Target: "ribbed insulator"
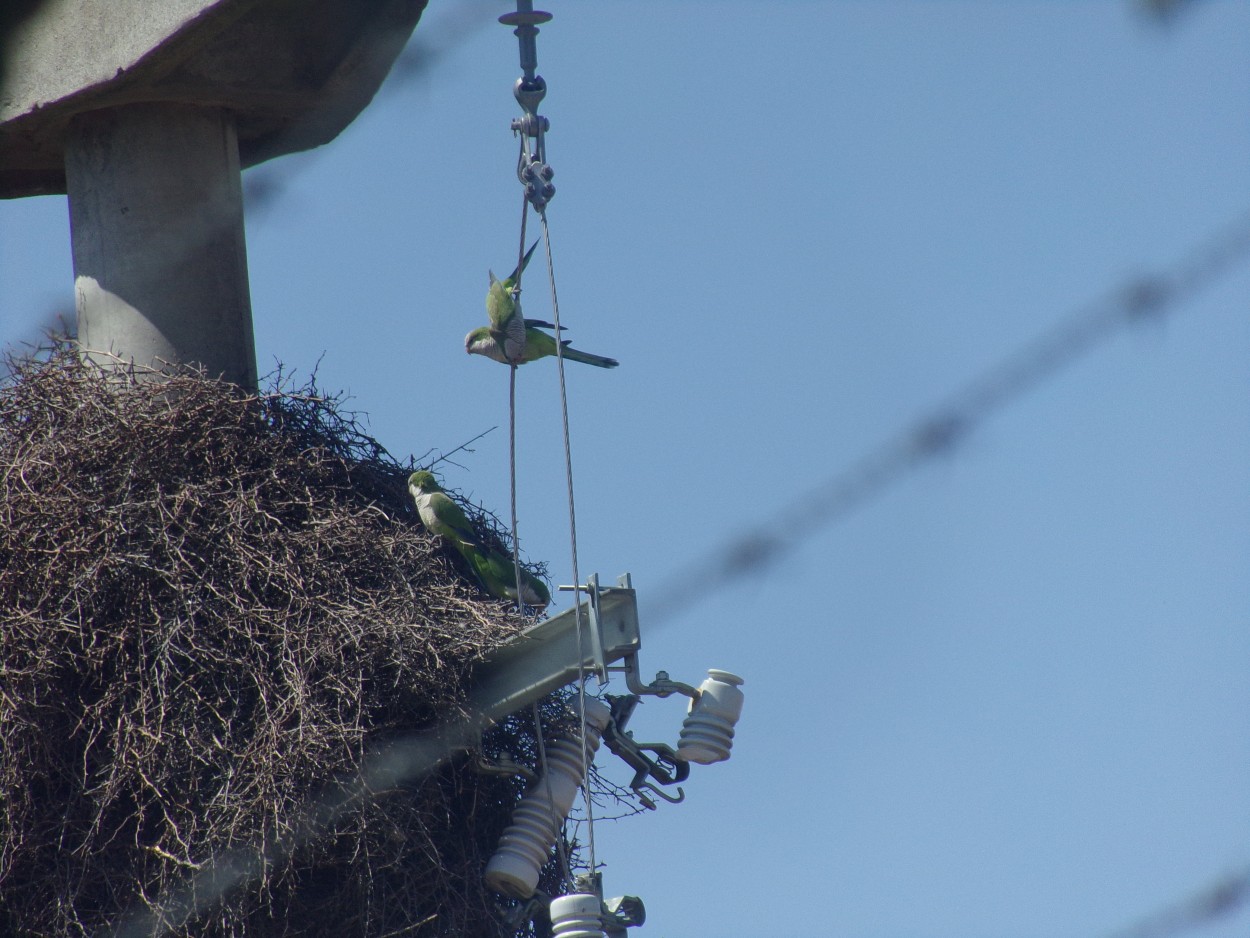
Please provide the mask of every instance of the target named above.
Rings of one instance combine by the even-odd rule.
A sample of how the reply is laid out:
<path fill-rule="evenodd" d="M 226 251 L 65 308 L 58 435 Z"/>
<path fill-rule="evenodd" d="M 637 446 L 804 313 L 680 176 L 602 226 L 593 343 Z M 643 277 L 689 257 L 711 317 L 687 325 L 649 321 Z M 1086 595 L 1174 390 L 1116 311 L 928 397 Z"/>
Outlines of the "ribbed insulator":
<path fill-rule="evenodd" d="M 553 938 L 605 938 L 602 920 L 600 898 L 592 894 L 572 894 L 553 899 L 550 905 L 550 916 L 553 928 Z"/>
<path fill-rule="evenodd" d="M 744 696 L 739 687 L 744 681 L 741 677 L 726 671 L 709 669 L 709 676 L 700 687 L 698 699 L 693 701 L 680 733 L 677 755 L 686 761 L 702 764 L 709 764 L 729 759 L 734 733 L 734 727 L 741 714 Z"/>
<path fill-rule="evenodd" d="M 546 748 L 546 770 L 526 791 L 514 811 L 511 825 L 505 830 L 495 853 L 487 865 L 484 878 L 488 886 L 497 892 L 517 898 L 529 898 L 537 886 L 541 868 L 547 859 L 584 779 L 582 768 L 582 743 L 580 739 L 562 739 L 548 744 Z M 590 761 L 599 747 L 602 731 L 610 718 L 610 708 L 595 699 L 589 699 L 585 701 L 586 733 L 586 755 Z"/>

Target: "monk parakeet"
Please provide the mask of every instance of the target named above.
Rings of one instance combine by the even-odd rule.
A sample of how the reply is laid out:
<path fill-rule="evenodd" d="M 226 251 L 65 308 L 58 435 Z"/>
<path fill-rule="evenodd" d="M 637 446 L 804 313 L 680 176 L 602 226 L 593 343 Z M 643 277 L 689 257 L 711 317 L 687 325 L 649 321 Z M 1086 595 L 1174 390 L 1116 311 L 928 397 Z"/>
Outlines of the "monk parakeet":
<path fill-rule="evenodd" d="M 503 360 L 512 363 L 520 362 L 524 354 L 527 337 L 527 323 L 523 318 L 513 292 L 520 275 L 526 268 L 538 243 L 537 239 L 505 281 L 499 281 L 492 272 L 488 271 L 490 283 L 486 303 L 490 325 L 484 329 L 492 343 L 496 345 Z"/>
<path fill-rule="evenodd" d="M 505 364 L 523 364 L 557 354 L 556 339 L 546 332 L 542 331 L 542 327 L 553 328 L 550 324 L 535 320 L 524 320 L 524 341 L 517 353 L 518 344 L 514 342 L 502 344 L 496 339 L 492 330 L 486 327 L 481 327 L 470 332 L 465 339 L 466 353 L 479 354 Z M 570 347 L 570 340 L 561 340 L 562 354 L 565 359 L 584 363 L 603 368 L 613 368 L 619 365 L 618 360 L 584 352 Z M 511 357 L 504 349 L 512 349 Z"/>
<path fill-rule="evenodd" d="M 556 328 L 551 323 L 540 320 L 523 318 L 512 292 L 520 271 L 524 270 L 537 245 L 535 241 L 516 270 L 504 281 L 499 281 L 492 272 L 488 272 L 490 283 L 486 303 L 490 325 L 473 330 L 465 338 L 466 353 L 482 355 L 505 364 L 522 364 L 556 354 L 556 338 L 540 330 Z M 606 368 L 616 367 L 619 363 L 613 359 L 582 352 L 570 347 L 568 340 L 563 340 L 563 356 L 568 359 Z"/>
<path fill-rule="evenodd" d="M 474 570 L 486 591 L 495 598 L 516 602 L 516 569 L 512 558 L 497 552 L 479 550 L 467 551 L 461 550 L 462 554 Z M 545 583 L 521 567 L 522 599 L 525 605 L 542 609 L 550 603 L 550 594 Z"/>
<path fill-rule="evenodd" d="M 427 530 L 452 544 L 461 554 L 477 576 L 486 592 L 495 598 L 516 601 L 516 569 L 512 558 L 484 546 L 460 506 L 446 494 L 429 471 L 421 470 L 410 474 L 408 484 L 420 517 Z M 545 584 L 527 571 L 521 569 L 522 599 L 525 605 L 541 608 L 550 603 L 550 594 Z"/>
<path fill-rule="evenodd" d="M 480 549 L 479 540 L 470 522 L 459 505 L 447 495 L 429 471 L 421 470 L 411 474 L 408 481 L 409 490 L 413 497 L 420 517 L 426 529 L 450 542 L 460 551 Z"/>

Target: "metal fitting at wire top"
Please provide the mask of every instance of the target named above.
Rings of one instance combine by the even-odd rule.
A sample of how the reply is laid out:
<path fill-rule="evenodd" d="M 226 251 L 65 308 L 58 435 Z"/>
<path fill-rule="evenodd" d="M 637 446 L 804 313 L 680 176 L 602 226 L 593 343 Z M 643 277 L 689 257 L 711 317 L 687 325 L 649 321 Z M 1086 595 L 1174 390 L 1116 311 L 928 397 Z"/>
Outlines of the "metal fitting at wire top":
<path fill-rule="evenodd" d="M 545 81 L 540 75 L 532 78 L 519 77 L 514 85 L 514 97 L 526 113 L 525 119 L 535 121 L 545 121 L 545 118 L 539 118 L 537 114 L 537 108 L 545 96 L 547 88 Z M 536 131 L 531 131 L 531 135 L 535 135 Z"/>
<path fill-rule="evenodd" d="M 536 24 L 549 22 L 553 18 L 552 14 L 534 10 L 532 0 L 517 0 L 518 12 L 501 15 L 498 21 L 502 24 L 516 27 L 514 33 L 519 39 L 521 65 L 526 79 L 534 80 L 537 63 L 535 38 L 539 31 Z"/>
<path fill-rule="evenodd" d="M 546 163 L 545 134 L 549 127 L 548 119 L 537 114 L 538 107 L 545 96 L 547 87 L 543 78 L 536 73 L 537 59 L 535 38 L 539 31 L 536 25 L 552 20 L 552 14 L 533 10 L 533 0 L 517 0 L 517 11 L 498 17 L 501 24 L 513 26 L 519 43 L 521 67 L 524 73 L 514 84 L 514 96 L 524 112 L 523 116 L 512 121 L 511 129 L 522 138 L 517 170 L 518 179 L 525 188 L 526 199 L 541 213 L 556 192 L 551 181 L 555 171 Z"/>

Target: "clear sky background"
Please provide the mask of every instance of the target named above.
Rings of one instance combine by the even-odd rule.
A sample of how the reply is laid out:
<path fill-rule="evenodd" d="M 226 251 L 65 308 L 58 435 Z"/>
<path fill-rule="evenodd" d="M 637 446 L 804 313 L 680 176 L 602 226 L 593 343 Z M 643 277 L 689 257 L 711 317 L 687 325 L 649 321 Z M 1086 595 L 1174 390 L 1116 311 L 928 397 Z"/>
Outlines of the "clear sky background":
<path fill-rule="evenodd" d="M 747 701 L 731 762 L 693 769 L 684 804 L 594 827 L 607 893 L 642 895 L 650 917 L 640 936 L 840 935 L 855 938 L 1038 938 L 1106 936 L 1250 866 L 1250 260 L 1152 320 L 1120 331 L 982 419 L 945 455 L 922 463 L 766 567 L 721 584 L 686 576 L 692 603 L 666 616 L 656 600 L 688 571 L 779 516 L 1050 327 L 1148 273 L 1165 271 L 1250 207 L 1250 4 L 1207 0 L 1161 25 L 1127 2 L 552 2 L 537 44 L 557 194 L 548 212 L 561 316 L 576 347 L 621 359 L 615 372 L 567 365 L 581 574 L 632 572 L 642 608 L 643 666 L 696 684 L 709 666 L 743 674 Z M 446 484 L 508 516 L 507 368 L 463 353 L 463 334 L 483 321 L 487 267 L 503 276 L 516 260 L 522 192 L 515 175 L 516 39 L 493 20 L 508 4 L 432 0 L 406 61 L 365 114 L 332 145 L 253 170 L 247 236 L 260 371 L 281 363 L 349 395 L 373 434 L 398 457 L 450 450 L 491 426 L 499 428 L 439 467 Z M 66 202 L 62 196 L 0 202 L 0 340 L 28 339 L 51 310 L 73 308 Z M 556 368 L 547 360 L 520 372 L 519 510 L 522 549 L 571 580 Z M 683 705 L 649 700 L 634 723 L 639 738 L 675 741 Z M 535 258 L 525 295 L 527 315 L 551 318 L 542 260 Z M 1221 938 L 1250 932 L 1250 907 L 1193 934 Z"/>

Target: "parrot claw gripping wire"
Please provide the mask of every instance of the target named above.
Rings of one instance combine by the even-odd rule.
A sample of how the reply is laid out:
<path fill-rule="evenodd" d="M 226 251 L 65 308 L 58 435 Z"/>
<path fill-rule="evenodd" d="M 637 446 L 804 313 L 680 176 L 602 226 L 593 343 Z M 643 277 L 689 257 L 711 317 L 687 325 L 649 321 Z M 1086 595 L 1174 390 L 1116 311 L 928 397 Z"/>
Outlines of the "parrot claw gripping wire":
<path fill-rule="evenodd" d="M 551 181 L 555 173 L 545 160 L 545 134 L 549 127 L 549 121 L 536 112 L 546 93 L 547 87 L 544 79 L 536 73 L 537 63 L 535 38 L 539 31 L 536 25 L 552 20 L 551 14 L 533 9 L 532 0 L 518 0 L 518 11 L 498 17 L 503 25 L 514 26 L 520 49 L 520 63 L 524 73 L 514 84 L 514 95 L 524 112 L 523 116 L 513 119 L 511 126 L 513 131 L 521 140 L 517 171 L 518 179 L 525 188 L 526 198 L 538 212 L 542 212 L 555 193 L 555 188 Z"/>

